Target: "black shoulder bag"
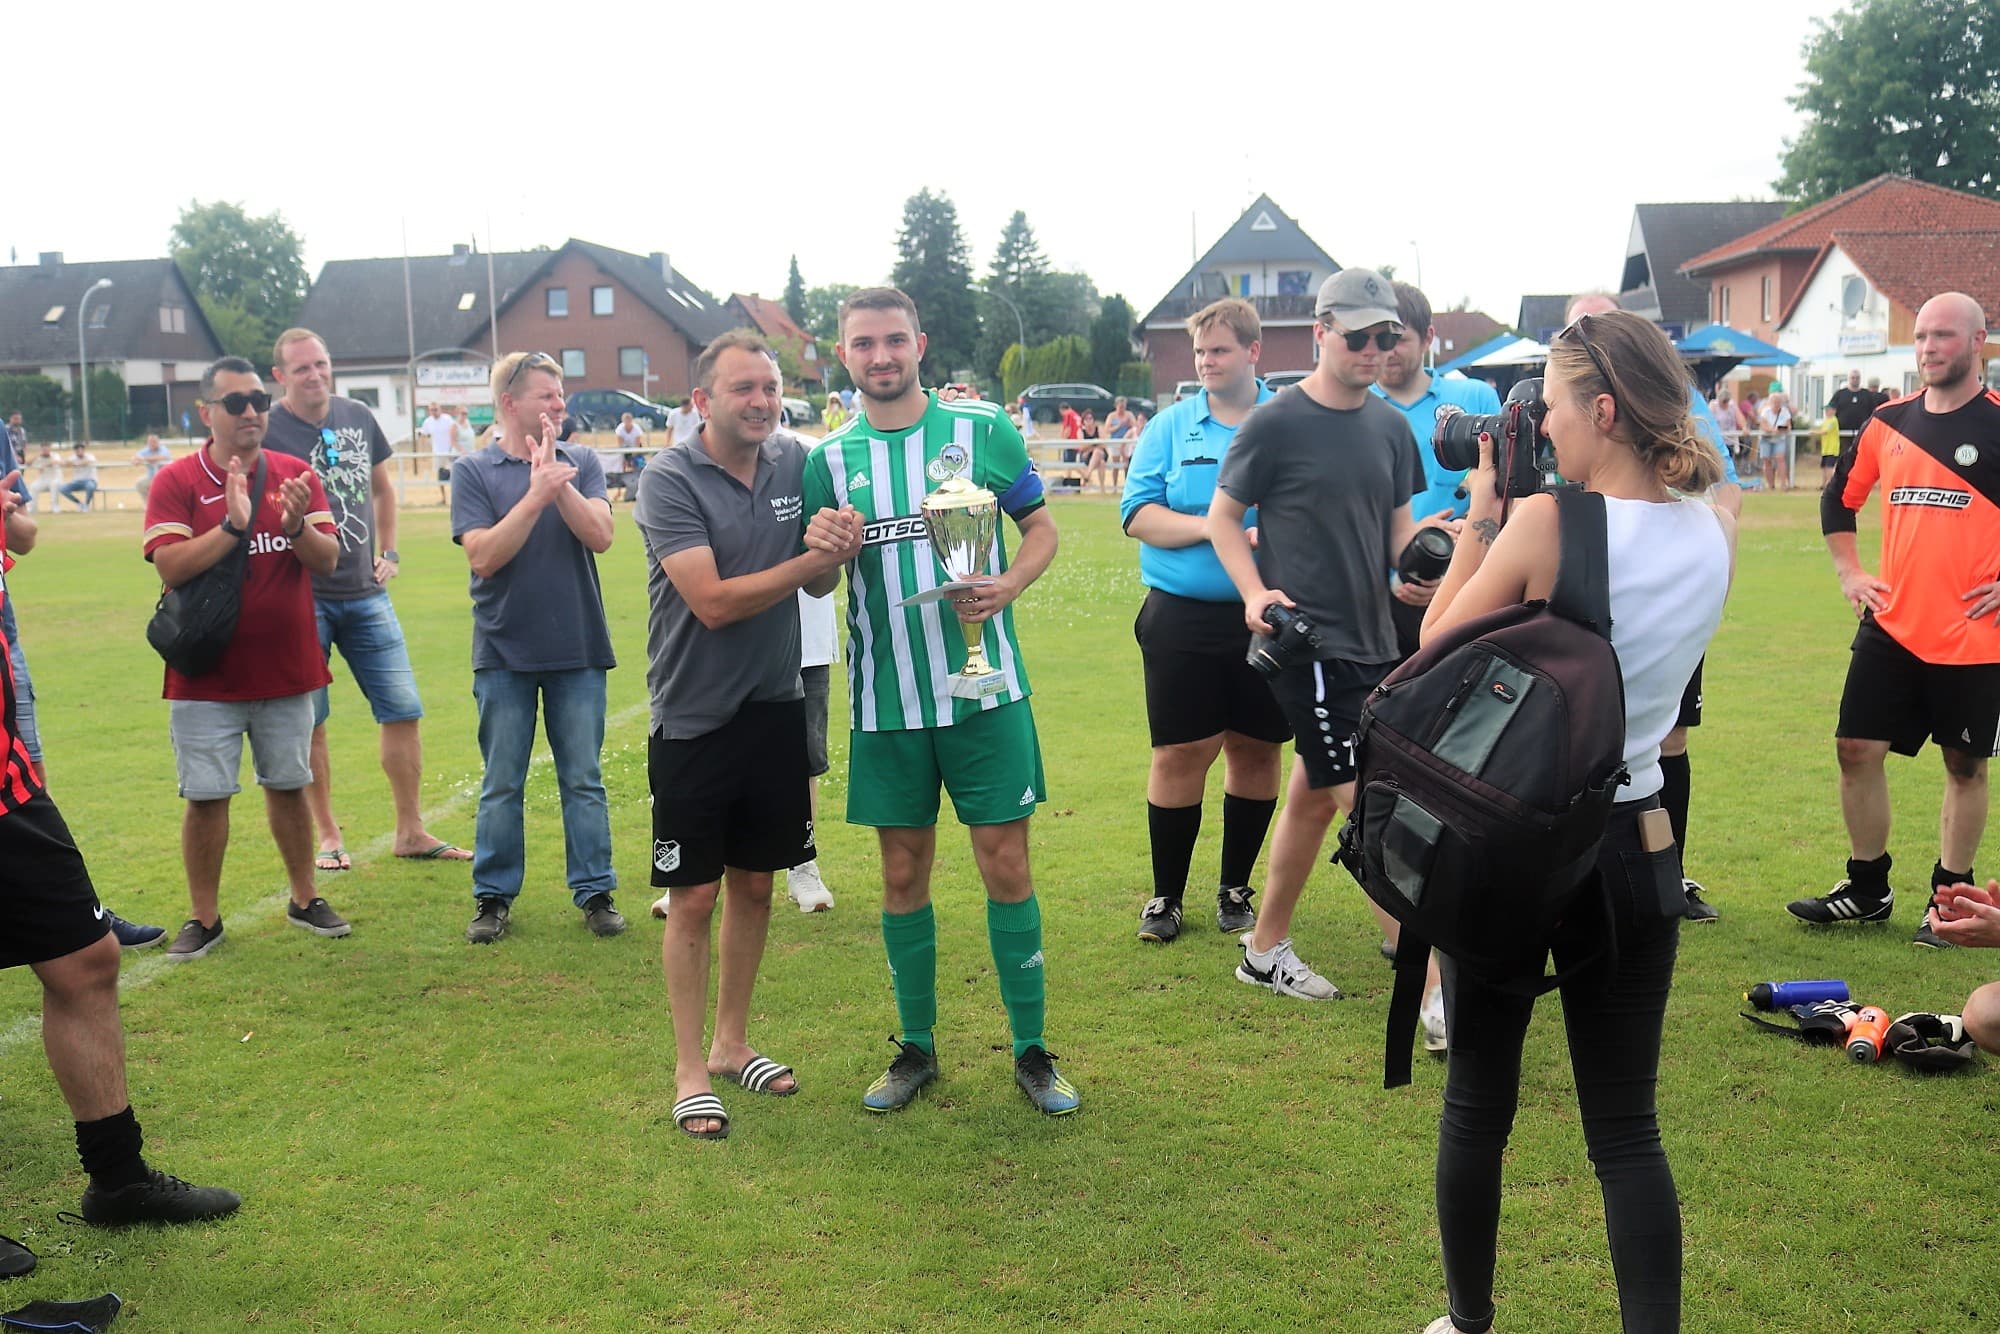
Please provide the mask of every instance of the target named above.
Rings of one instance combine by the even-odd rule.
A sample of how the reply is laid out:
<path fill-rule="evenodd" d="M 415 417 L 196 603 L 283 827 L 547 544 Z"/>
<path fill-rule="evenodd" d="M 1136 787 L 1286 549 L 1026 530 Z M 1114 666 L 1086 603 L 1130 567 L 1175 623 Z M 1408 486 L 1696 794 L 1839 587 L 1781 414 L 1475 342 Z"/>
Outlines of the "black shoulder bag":
<path fill-rule="evenodd" d="M 185 677 L 198 677 L 215 670 L 233 638 L 238 623 L 250 538 L 262 502 L 267 463 L 261 453 L 251 484 L 252 512 L 250 524 L 230 550 L 213 565 L 177 587 L 164 589 L 147 628 L 147 640 L 171 669 Z"/>

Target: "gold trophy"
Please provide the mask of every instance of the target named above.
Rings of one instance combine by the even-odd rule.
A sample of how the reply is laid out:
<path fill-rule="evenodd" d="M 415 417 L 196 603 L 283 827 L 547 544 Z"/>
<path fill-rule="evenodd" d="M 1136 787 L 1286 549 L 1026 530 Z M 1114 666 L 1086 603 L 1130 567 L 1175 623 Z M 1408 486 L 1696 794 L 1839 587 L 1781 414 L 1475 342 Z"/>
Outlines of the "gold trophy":
<path fill-rule="evenodd" d="M 998 505 L 994 494 L 959 476 L 947 479 L 923 500 L 921 510 L 934 553 L 953 584 L 962 586 L 985 577 L 998 523 Z M 959 623 L 967 650 L 965 665 L 948 682 L 947 693 L 954 698 L 980 700 L 1005 690 L 1005 676 L 991 667 L 983 648 L 985 623 Z"/>

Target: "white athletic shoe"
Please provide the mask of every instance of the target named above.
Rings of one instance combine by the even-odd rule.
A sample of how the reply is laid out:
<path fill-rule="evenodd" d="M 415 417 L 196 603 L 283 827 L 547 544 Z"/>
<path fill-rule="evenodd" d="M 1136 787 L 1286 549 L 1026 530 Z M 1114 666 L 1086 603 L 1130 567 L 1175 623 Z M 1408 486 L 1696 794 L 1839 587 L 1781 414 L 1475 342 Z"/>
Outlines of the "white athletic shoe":
<path fill-rule="evenodd" d="M 663 920 L 668 916 L 670 901 L 671 891 L 664 891 L 660 897 L 652 903 L 650 911 L 654 918 Z"/>
<path fill-rule="evenodd" d="M 1431 989 L 1425 996 L 1420 1013 L 1425 1051 L 1433 1053 L 1445 1052 L 1448 1044 L 1444 1000 L 1441 986 Z"/>
<path fill-rule="evenodd" d="M 829 910 L 834 906 L 833 896 L 822 880 L 815 860 L 790 869 L 787 876 L 786 893 L 802 913 L 812 913 Z"/>
<path fill-rule="evenodd" d="M 1243 961 L 1234 972 L 1237 979 L 1247 984 L 1263 986 L 1279 995 L 1315 1001 L 1343 999 L 1343 993 L 1332 983 L 1314 971 L 1297 956 L 1289 937 L 1283 940 L 1267 954 L 1259 956 L 1252 951 L 1246 937 L 1243 942 Z"/>

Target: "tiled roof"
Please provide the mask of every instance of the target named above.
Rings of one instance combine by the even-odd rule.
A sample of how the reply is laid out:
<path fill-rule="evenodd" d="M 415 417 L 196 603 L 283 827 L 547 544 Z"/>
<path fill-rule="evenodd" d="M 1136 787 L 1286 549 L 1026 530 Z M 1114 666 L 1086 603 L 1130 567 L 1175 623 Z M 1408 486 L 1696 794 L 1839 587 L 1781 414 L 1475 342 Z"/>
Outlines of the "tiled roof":
<path fill-rule="evenodd" d="M 1749 232 L 1698 255 L 1681 265 L 1681 273 L 1697 276 L 1710 269 L 1763 252 L 1824 250 L 1836 231 L 1901 232 L 1907 235 L 2000 228 L 2000 202 L 1900 176 L 1883 175 L 1812 207 Z"/>
<path fill-rule="evenodd" d="M 182 274 L 170 258 L 95 262 L 59 262 L 0 266 L 0 365 L 20 367 L 74 363 L 77 351 L 77 313 L 83 294 L 101 279 L 111 279 L 113 286 L 93 295 L 89 308 L 88 353 L 92 363 L 154 358 L 207 362 L 222 354 L 220 346 Z M 159 329 L 161 305 L 185 307 L 185 332 L 165 335 Z M 55 320 L 45 318 L 61 308 Z"/>
<path fill-rule="evenodd" d="M 1914 243 L 1913 231 L 1835 231 L 1829 240 L 1850 258 L 1878 291 L 1913 313 L 1932 297 L 1946 291 L 1964 292 L 1982 305 L 1990 320 L 2000 317 L 2000 225 L 1990 230 L 1923 231 L 1921 243 Z M 1780 317 L 1780 324 L 1792 314 L 1789 306 Z M 1802 297 L 1811 275 L 1798 289 Z"/>
<path fill-rule="evenodd" d="M 1198 296 L 1198 277 L 1220 265 L 1278 260 L 1309 261 L 1331 273 L 1342 268 L 1288 215 L 1265 194 L 1261 194 L 1172 287 L 1167 295 L 1139 322 L 1146 327 L 1186 318 L 1172 313 L 1176 302 L 1208 304 Z"/>
<path fill-rule="evenodd" d="M 1627 256 L 1620 292 L 1634 295 L 1627 307 L 1652 304 L 1636 299 L 1636 293 L 1649 287 L 1664 320 L 1698 324 L 1708 319 L 1708 285 L 1683 275 L 1679 269 L 1688 258 L 1782 219 L 1785 206 L 1782 202 L 1729 201 L 1638 204 L 1634 211 L 1635 227 L 1643 242 L 1643 263 L 1639 255 Z"/>

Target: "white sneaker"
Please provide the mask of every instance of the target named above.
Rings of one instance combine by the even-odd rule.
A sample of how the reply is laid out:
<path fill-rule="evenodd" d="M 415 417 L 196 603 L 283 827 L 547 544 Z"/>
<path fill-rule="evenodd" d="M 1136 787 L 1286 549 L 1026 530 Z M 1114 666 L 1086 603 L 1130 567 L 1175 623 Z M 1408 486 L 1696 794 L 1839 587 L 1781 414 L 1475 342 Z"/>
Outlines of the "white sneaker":
<path fill-rule="evenodd" d="M 1246 936 L 1243 943 L 1243 961 L 1234 972 L 1237 979 L 1247 984 L 1264 986 L 1276 994 L 1306 1000 L 1336 1000 L 1344 997 L 1336 986 L 1313 970 L 1298 957 L 1289 938 L 1284 939 L 1266 955 L 1257 955 L 1250 947 Z"/>
<path fill-rule="evenodd" d="M 671 891 L 665 891 L 659 898 L 652 903 L 650 911 L 654 918 L 663 920 L 668 916 Z"/>
<path fill-rule="evenodd" d="M 829 910 L 834 906 L 834 897 L 821 878 L 816 860 L 790 869 L 787 876 L 786 893 L 802 913 L 812 913 Z"/>
<path fill-rule="evenodd" d="M 1425 1327 L 1424 1334 L 1458 1334 L 1458 1330 L 1448 1314 L 1438 1318 Z"/>
<path fill-rule="evenodd" d="M 1441 1053 L 1447 1049 L 1448 1041 L 1444 1001 L 1441 986 L 1428 990 L 1419 1013 L 1425 1050 L 1432 1053 Z"/>

